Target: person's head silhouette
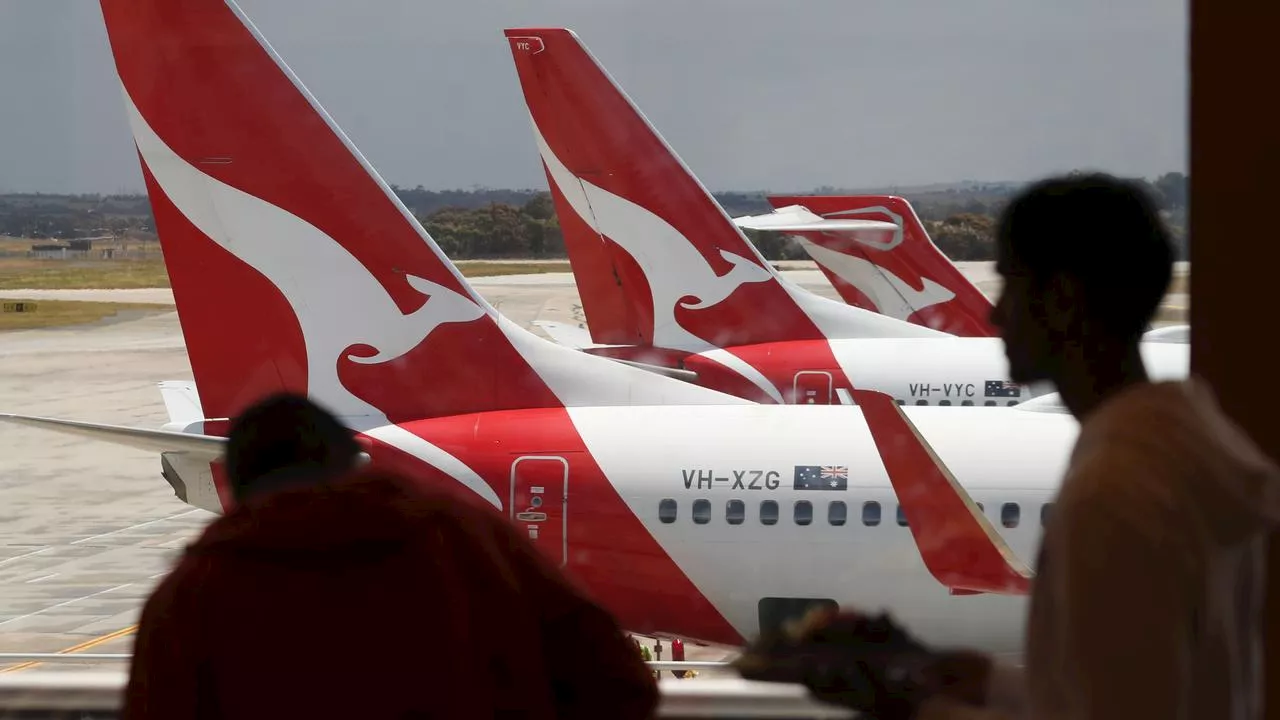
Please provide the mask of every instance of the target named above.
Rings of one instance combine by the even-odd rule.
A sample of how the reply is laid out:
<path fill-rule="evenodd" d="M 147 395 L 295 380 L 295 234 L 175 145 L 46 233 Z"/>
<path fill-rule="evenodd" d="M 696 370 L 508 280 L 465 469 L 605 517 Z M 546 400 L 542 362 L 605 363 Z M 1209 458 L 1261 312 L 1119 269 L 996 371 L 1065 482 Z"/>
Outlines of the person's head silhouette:
<path fill-rule="evenodd" d="M 1173 244 L 1155 205 L 1140 186 L 1102 173 L 1050 178 L 1035 184 L 1017 195 L 1003 212 L 996 231 L 996 267 L 1005 285 L 991 315 L 1004 340 L 1012 380 L 1019 383 L 1053 381 L 1069 409 L 1079 418 L 1113 389 L 1146 378 L 1139 351 L 1141 338 L 1158 308 L 1172 278 Z"/>
<path fill-rule="evenodd" d="M 286 486 L 320 482 L 351 470 L 359 464 L 361 451 L 351 430 L 342 425 L 334 416 L 305 397 L 293 394 L 277 394 L 261 400 L 245 410 L 234 420 L 229 430 L 225 461 L 228 478 L 236 502 Z"/>

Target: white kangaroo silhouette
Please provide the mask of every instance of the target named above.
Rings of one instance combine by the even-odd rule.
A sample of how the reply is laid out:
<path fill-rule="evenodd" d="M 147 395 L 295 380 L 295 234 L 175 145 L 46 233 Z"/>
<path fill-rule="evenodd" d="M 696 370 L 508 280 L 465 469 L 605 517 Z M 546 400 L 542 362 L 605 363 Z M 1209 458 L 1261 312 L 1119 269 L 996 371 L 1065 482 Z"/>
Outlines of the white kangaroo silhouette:
<path fill-rule="evenodd" d="M 537 125 L 532 122 L 539 151 L 556 185 L 577 214 L 598 233 L 618 243 L 640 266 L 646 277 L 651 292 L 654 314 L 653 341 L 656 346 L 698 352 L 718 348 L 714 344 L 687 331 L 675 319 L 676 306 L 690 309 L 705 309 L 721 303 L 743 284 L 772 281 L 771 272 L 747 258 L 721 249 L 721 256 L 733 266 L 728 274 L 719 277 L 692 243 L 667 222 L 648 210 L 576 176 L 564 166 L 546 142 Z M 683 300 L 688 297 L 696 298 L 692 303 Z"/>
<path fill-rule="evenodd" d="M 922 277 L 922 290 L 916 290 L 894 273 L 872 261 L 834 251 L 812 242 L 803 237 L 798 237 L 799 242 L 814 260 L 857 288 L 873 302 L 879 313 L 905 321 L 913 312 L 951 300 L 956 296 L 953 291 L 931 279 Z M 887 252 L 899 246 L 904 240 L 904 217 L 885 206 L 870 206 L 824 214 L 824 218 L 868 215 L 877 213 L 889 216 L 896 227 L 891 241 L 883 242 L 873 239 L 876 235 L 852 233 L 853 240 L 876 251 Z"/>
<path fill-rule="evenodd" d="M 406 276 L 411 286 L 430 297 L 424 305 L 409 315 L 404 315 L 383 287 L 347 249 L 318 228 L 280 208 L 230 186 L 198 170 L 169 148 L 148 124 L 125 91 L 124 96 L 135 141 L 148 169 L 178 210 L 202 233 L 263 275 L 286 297 L 303 332 L 307 361 L 308 395 L 325 405 L 355 429 L 367 432 L 439 468 L 499 508 L 502 504 L 493 489 L 461 461 L 436 446 L 389 423 L 384 412 L 350 392 L 338 379 L 338 361 L 344 354 L 355 363 L 382 363 L 396 358 L 420 344 L 435 328 L 445 323 L 474 321 L 487 311 L 471 299 L 422 278 Z M 374 347 L 376 355 L 367 359 L 347 353 L 355 344 Z"/>
<path fill-rule="evenodd" d="M 923 288 L 917 291 L 894 273 L 868 260 L 836 251 L 814 243 L 802 236 L 795 236 L 804 249 L 819 264 L 858 289 L 875 305 L 879 313 L 905 321 L 916 311 L 951 300 L 955 297 L 954 292 L 928 278 L 923 278 Z"/>

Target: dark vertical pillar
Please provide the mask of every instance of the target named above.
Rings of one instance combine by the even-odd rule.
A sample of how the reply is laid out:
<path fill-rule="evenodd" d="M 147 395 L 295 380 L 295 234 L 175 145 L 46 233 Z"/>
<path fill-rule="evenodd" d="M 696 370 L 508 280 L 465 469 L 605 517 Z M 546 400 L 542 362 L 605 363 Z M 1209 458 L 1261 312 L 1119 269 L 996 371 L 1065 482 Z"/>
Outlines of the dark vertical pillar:
<path fill-rule="evenodd" d="M 1280 66 L 1276 48 L 1276 31 L 1280 26 L 1280 1 L 1190 0 L 1191 54 L 1190 207 L 1192 370 L 1212 382 L 1226 410 L 1274 457 L 1280 457 L 1280 386 L 1276 383 L 1278 355 L 1274 344 L 1277 280 L 1280 275 L 1280 238 L 1275 235 L 1272 207 L 1280 195 L 1280 126 L 1267 88 L 1274 86 Z M 1273 537 L 1269 573 L 1266 669 L 1267 719 L 1280 720 L 1280 551 Z"/>

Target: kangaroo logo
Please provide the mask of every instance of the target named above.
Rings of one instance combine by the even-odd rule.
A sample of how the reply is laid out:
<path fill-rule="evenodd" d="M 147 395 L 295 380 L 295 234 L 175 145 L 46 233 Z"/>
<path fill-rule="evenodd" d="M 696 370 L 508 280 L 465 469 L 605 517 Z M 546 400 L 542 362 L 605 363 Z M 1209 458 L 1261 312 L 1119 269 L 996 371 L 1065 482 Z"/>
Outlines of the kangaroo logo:
<path fill-rule="evenodd" d="M 801 237 L 796 237 L 803 248 L 822 267 L 859 290 L 875 306 L 875 310 L 884 315 L 906 321 L 913 313 L 954 299 L 956 293 L 929 278 L 921 276 L 922 288 L 916 289 L 890 270 L 870 260 L 833 250 Z M 845 217 L 878 214 L 888 216 L 896 227 L 892 239 L 885 243 L 862 233 L 852 233 L 853 240 L 875 251 L 888 252 L 900 246 L 904 240 L 904 217 L 885 206 L 870 206 L 862 208 L 826 213 L 823 217 Z"/>
<path fill-rule="evenodd" d="M 724 301 L 744 284 L 772 281 L 772 274 L 751 259 L 723 250 L 719 253 L 732 267 L 726 275 L 718 275 L 690 241 L 663 219 L 642 207 L 576 176 L 557 158 L 534 121 L 535 137 L 540 154 L 556 186 L 582 220 L 600 235 L 608 237 L 624 249 L 639 265 L 648 280 L 654 314 L 653 343 L 658 346 L 695 352 L 716 349 L 715 345 L 688 331 L 677 322 L 675 314 L 677 308 L 694 310 L 710 308 Z"/>
<path fill-rule="evenodd" d="M 346 389 L 338 377 L 338 363 L 343 358 L 362 364 L 386 363 L 419 346 L 437 327 L 447 323 L 471 322 L 485 316 L 486 310 L 473 299 L 419 277 L 406 274 L 406 282 L 429 299 L 409 316 L 402 313 L 383 287 L 346 248 L 318 228 L 284 210 L 215 179 L 187 163 L 154 132 L 125 91 L 126 105 L 135 140 L 148 168 L 171 202 L 199 231 L 265 277 L 284 295 L 298 320 L 306 347 L 308 392 L 354 426 L 439 468 L 501 509 L 501 502 L 491 487 L 456 458 L 424 440 L 390 424 L 383 412 Z M 326 271 L 324 277 L 298 271 L 299 257 Z M 342 278 L 341 288 L 333 288 L 332 277 Z M 372 355 L 355 353 L 361 347 L 372 349 Z"/>
<path fill-rule="evenodd" d="M 876 312 L 905 321 L 915 312 L 953 299 L 956 295 L 942 285 L 923 277 L 923 288 L 918 291 L 889 270 L 862 258 L 832 250 L 799 236 L 798 241 L 809 255 L 822 267 L 859 290 L 875 307 Z"/>

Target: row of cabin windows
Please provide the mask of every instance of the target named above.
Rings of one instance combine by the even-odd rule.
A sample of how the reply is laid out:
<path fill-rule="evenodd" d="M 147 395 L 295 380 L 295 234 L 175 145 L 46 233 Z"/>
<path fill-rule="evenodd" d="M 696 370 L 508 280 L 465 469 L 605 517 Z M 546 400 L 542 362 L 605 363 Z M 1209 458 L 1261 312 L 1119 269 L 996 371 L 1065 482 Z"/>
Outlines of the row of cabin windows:
<path fill-rule="evenodd" d="M 931 403 L 926 399 L 917 399 L 914 404 L 918 406 L 927 406 Z M 988 407 L 998 406 L 998 402 L 993 400 L 987 400 L 983 402 L 983 406 Z M 967 407 L 976 405 L 973 400 L 963 400 L 959 405 Z M 939 406 L 952 406 L 952 400 L 941 400 L 936 404 Z M 1006 402 L 1006 406 L 1014 406 L 1020 402 L 1016 400 L 1010 400 Z M 897 404 L 901 406 L 906 404 L 904 400 L 898 399 Z"/>
<path fill-rule="evenodd" d="M 743 500 L 731 499 L 725 503 L 725 521 L 731 525 L 742 525 L 746 519 L 746 504 Z M 1019 526 L 1022 512 L 1018 503 L 1007 502 L 1001 505 L 1000 520 L 1003 527 L 1011 529 Z M 800 500 L 793 504 L 793 522 L 798 525 L 810 525 L 815 517 L 812 501 Z M 846 524 L 848 511 L 845 501 L 835 500 L 827 504 L 827 521 L 829 525 L 842 526 Z M 694 524 L 708 524 L 712 518 L 712 502 L 707 499 L 695 499 L 692 504 L 691 513 Z M 862 504 L 861 520 L 863 525 L 872 527 L 880 525 L 882 512 L 881 504 L 877 501 L 867 501 Z M 780 514 L 778 501 L 764 500 L 759 503 L 759 522 L 765 525 L 777 524 Z M 678 501 L 667 497 L 659 502 L 659 520 L 670 525 L 678 519 Z M 896 521 L 899 526 L 906 527 L 907 522 L 903 508 L 899 504 L 896 509 Z M 1042 525 L 1046 522 L 1052 503 L 1045 503 L 1040 508 L 1040 521 Z M 986 513 L 983 503 L 976 503 L 980 511 Z"/>

